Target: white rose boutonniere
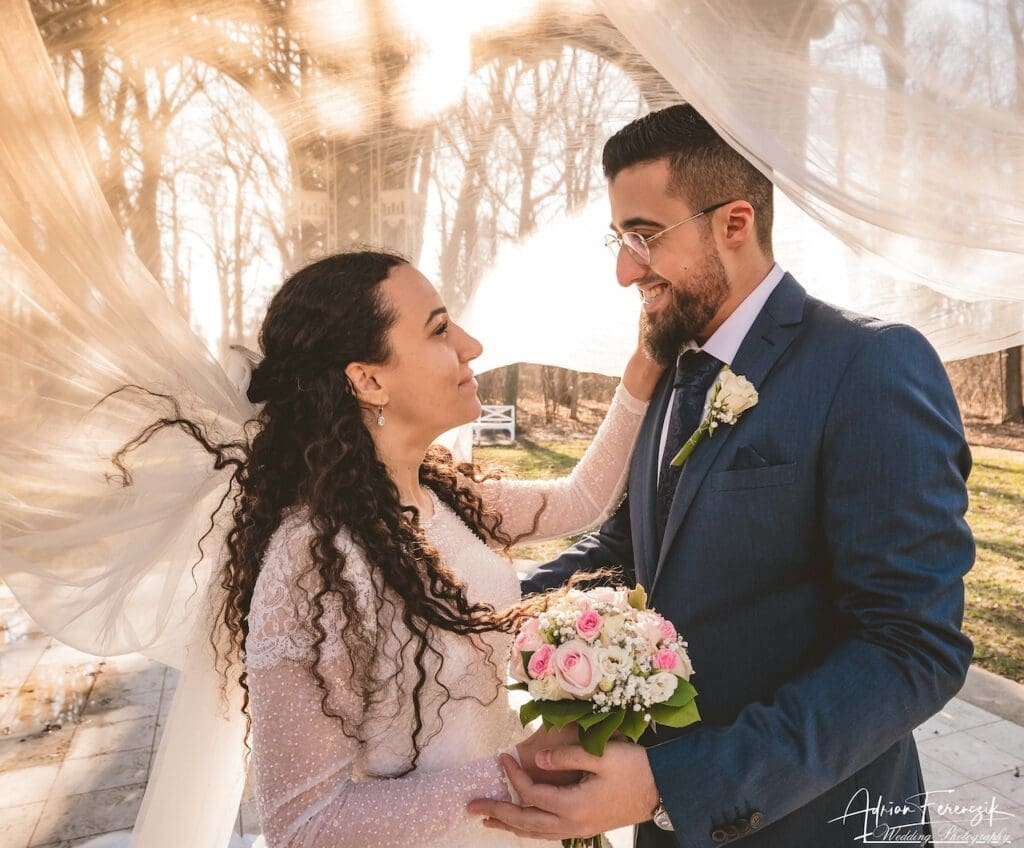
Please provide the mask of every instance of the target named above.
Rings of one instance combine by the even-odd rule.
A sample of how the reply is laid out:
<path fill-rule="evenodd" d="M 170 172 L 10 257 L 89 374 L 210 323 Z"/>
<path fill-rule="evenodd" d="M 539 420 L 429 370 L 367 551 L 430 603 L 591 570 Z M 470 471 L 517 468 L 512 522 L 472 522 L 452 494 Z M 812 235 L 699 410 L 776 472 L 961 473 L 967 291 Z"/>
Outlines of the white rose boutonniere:
<path fill-rule="evenodd" d="M 702 422 L 672 460 L 670 465 L 678 467 L 683 465 L 706 434 L 713 435 L 716 428 L 721 424 L 734 425 L 743 413 L 758 403 L 758 391 L 745 377 L 735 374 L 728 366 L 724 366 L 720 372 L 713 387 L 704 418 Z"/>

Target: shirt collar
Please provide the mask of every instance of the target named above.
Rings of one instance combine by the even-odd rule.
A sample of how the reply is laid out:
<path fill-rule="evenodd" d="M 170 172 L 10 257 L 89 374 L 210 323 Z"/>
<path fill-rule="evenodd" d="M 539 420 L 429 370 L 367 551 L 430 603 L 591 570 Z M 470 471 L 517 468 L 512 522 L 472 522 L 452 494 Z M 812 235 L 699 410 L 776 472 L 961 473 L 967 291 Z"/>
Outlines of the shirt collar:
<path fill-rule="evenodd" d="M 731 365 L 741 344 L 773 291 L 782 279 L 785 272 L 777 263 L 774 263 L 765 277 L 736 308 L 706 342 L 701 346 L 692 340 L 684 346 L 683 350 L 704 350 L 726 365 Z"/>

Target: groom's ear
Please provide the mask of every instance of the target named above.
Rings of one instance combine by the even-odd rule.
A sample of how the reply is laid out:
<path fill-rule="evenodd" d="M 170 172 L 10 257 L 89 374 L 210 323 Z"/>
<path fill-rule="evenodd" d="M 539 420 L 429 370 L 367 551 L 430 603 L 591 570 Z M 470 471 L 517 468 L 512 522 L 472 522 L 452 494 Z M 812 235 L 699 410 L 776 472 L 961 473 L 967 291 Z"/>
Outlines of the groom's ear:
<path fill-rule="evenodd" d="M 746 201 L 735 201 L 729 205 L 725 212 L 725 229 L 724 238 L 726 246 L 735 249 L 750 241 L 756 242 L 755 221 L 755 212 L 752 206 Z"/>
<path fill-rule="evenodd" d="M 386 405 L 389 399 L 388 393 L 376 378 L 373 367 L 364 363 L 353 362 L 346 367 L 345 372 L 356 399 L 361 403 L 373 406 Z"/>

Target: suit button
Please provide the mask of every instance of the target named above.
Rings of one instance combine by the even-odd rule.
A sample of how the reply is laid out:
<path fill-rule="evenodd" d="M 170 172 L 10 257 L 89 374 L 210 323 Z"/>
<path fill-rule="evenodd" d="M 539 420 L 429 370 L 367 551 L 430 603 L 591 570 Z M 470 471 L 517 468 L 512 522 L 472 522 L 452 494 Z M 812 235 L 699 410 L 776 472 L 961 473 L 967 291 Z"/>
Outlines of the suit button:
<path fill-rule="evenodd" d="M 736 820 L 735 824 L 739 835 L 743 835 L 750 831 L 751 825 L 749 821 L 745 818 L 741 818 Z"/>
<path fill-rule="evenodd" d="M 713 842 L 717 844 L 721 844 L 725 842 L 728 837 L 723 829 L 719 828 L 712 831 L 710 835 Z"/>
<path fill-rule="evenodd" d="M 755 811 L 750 815 L 749 822 L 751 829 L 761 826 L 764 822 L 764 817 L 763 813 L 759 811 Z"/>
<path fill-rule="evenodd" d="M 737 827 L 734 825 L 728 825 L 724 828 L 727 838 L 732 839 L 736 838 L 739 834 Z"/>

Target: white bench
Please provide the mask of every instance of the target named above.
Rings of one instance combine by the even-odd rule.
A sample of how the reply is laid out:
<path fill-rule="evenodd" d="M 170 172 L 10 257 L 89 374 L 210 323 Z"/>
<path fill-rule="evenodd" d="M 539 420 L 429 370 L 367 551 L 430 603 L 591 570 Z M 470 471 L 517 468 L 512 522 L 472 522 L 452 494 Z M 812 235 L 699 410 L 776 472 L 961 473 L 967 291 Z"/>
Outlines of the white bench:
<path fill-rule="evenodd" d="M 478 440 L 481 433 L 485 431 L 507 431 L 510 440 L 515 442 L 515 407 L 511 405 L 483 405 L 480 417 L 473 424 L 473 431 L 474 441 Z"/>

